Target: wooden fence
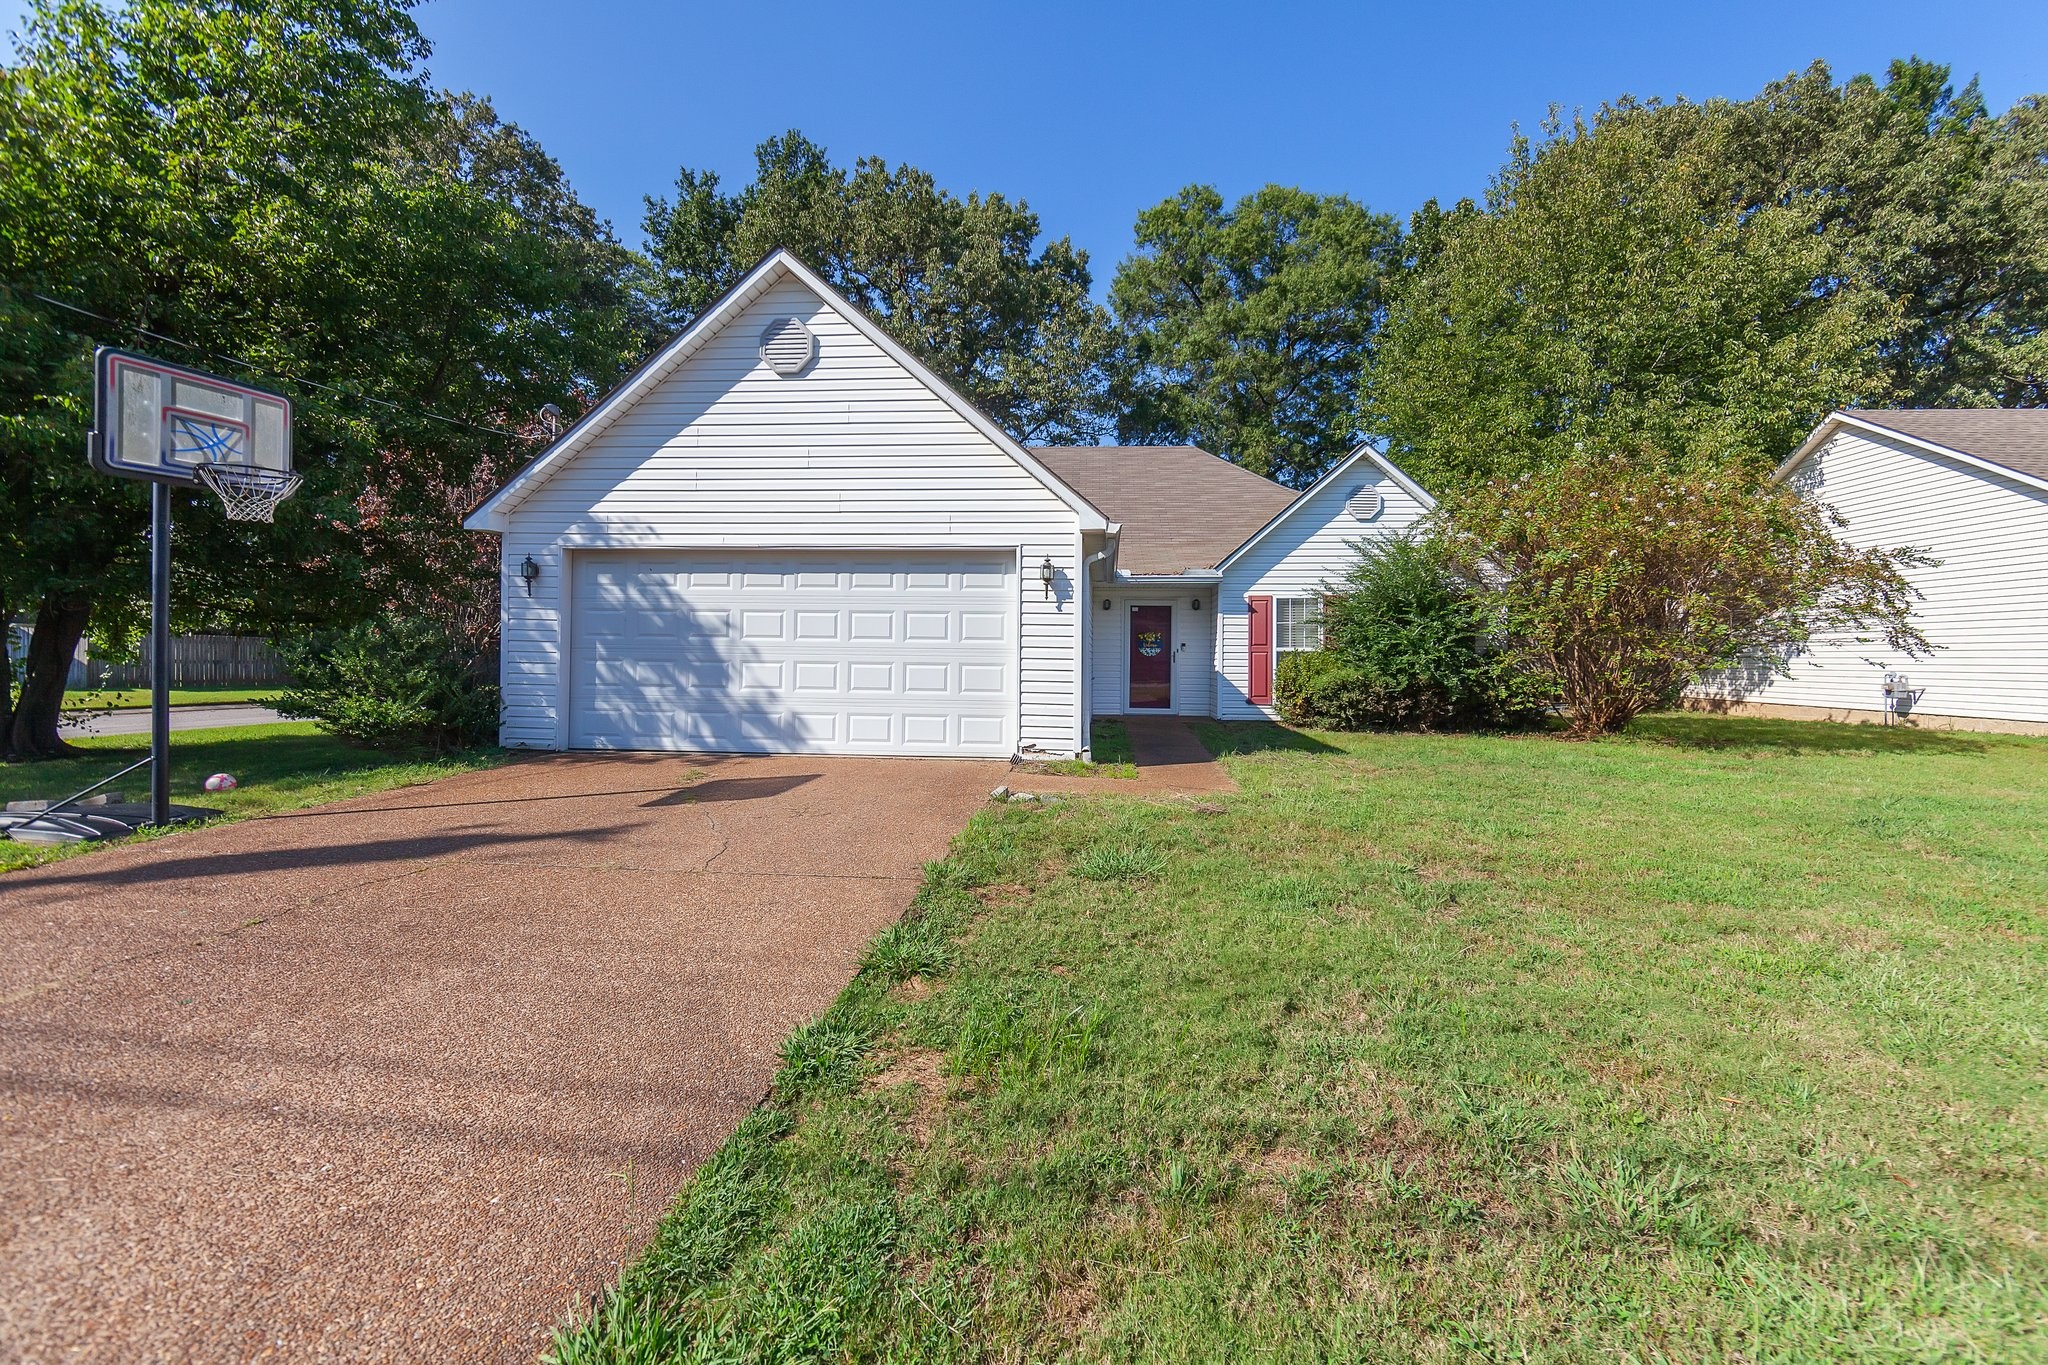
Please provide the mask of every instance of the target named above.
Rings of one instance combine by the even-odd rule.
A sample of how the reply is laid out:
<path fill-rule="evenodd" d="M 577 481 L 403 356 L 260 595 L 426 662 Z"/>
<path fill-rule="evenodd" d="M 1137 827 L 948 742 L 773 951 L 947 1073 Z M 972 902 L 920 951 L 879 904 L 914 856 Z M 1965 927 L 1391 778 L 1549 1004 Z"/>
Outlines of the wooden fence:
<path fill-rule="evenodd" d="M 281 660 L 268 643 L 262 639 L 217 635 L 174 636 L 171 641 L 171 687 L 240 686 L 244 687 L 283 686 L 289 681 Z M 68 686 L 75 688 L 127 689 L 151 685 L 147 640 L 143 642 L 140 660 L 133 662 L 109 662 L 89 658 L 73 662 Z"/>

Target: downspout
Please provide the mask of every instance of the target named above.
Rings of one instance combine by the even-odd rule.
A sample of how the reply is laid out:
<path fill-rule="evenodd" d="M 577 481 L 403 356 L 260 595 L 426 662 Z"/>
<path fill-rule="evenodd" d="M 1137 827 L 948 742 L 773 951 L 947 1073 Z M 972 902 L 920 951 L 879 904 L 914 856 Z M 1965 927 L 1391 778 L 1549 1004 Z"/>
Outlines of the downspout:
<path fill-rule="evenodd" d="M 1112 566 L 1121 528 L 1120 523 L 1111 523 L 1103 549 L 1082 559 L 1077 587 L 1080 659 L 1080 676 L 1081 704 L 1078 710 L 1079 728 L 1076 738 L 1077 752 L 1083 761 L 1092 761 L 1092 707 L 1093 681 L 1091 649 L 1093 610 L 1092 567 L 1100 561 Z"/>

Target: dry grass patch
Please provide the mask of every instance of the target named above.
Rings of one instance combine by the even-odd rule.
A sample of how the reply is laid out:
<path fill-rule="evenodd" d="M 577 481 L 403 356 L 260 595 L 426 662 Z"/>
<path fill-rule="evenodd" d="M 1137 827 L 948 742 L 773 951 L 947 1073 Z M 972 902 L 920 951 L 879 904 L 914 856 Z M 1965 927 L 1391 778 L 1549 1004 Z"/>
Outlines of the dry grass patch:
<path fill-rule="evenodd" d="M 928 1145 L 945 1106 L 948 1083 L 944 1054 L 926 1049 L 908 1048 L 898 1052 L 887 1067 L 871 1076 L 866 1086 L 870 1091 L 888 1093 L 911 1088 L 914 1094 L 904 1118 L 904 1131 L 921 1147 Z"/>

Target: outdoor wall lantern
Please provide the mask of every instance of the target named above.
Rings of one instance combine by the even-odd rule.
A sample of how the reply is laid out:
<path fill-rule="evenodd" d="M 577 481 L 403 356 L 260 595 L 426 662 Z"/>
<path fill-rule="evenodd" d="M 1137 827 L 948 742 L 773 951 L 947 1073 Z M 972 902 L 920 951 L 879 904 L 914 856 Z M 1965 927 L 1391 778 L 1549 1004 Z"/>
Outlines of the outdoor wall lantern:
<path fill-rule="evenodd" d="M 1055 579 L 1055 568 L 1048 555 L 1042 562 L 1039 572 L 1040 580 L 1044 587 L 1047 600 L 1052 598 Z"/>
<path fill-rule="evenodd" d="M 1101 605 L 1101 610 L 1108 611 L 1112 609 L 1112 603 L 1110 598 L 1103 598 Z"/>
<path fill-rule="evenodd" d="M 1201 609 L 1201 599 L 1198 597 L 1191 600 L 1191 610 L 1198 611 Z"/>
<path fill-rule="evenodd" d="M 525 587 L 527 596 L 531 597 L 534 585 L 541 573 L 540 567 L 531 556 L 527 555 L 522 561 L 518 569 L 519 576 Z"/>

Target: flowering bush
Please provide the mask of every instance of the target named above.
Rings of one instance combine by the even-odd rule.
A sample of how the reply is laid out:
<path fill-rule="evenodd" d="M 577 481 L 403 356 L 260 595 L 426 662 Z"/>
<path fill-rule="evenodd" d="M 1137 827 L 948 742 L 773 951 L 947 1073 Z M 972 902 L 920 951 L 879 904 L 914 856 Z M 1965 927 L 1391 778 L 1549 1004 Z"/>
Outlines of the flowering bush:
<path fill-rule="evenodd" d="M 1510 662 L 1552 683 L 1575 736 L 1617 731 L 1644 710 L 1672 703 L 1701 672 L 1749 656 L 1788 654 L 1819 633 L 1854 632 L 1912 656 L 1931 648 L 1910 622 L 1914 592 L 1901 570 L 1928 561 L 1916 550 L 1859 550 L 1838 540 L 1839 515 L 1778 485 L 1759 489 L 1741 475 L 1720 469 L 1672 469 L 1652 451 L 1580 456 L 1542 472 L 1487 484 L 1444 509 L 1443 532 L 1450 556 L 1469 577 L 1491 584 Z"/>

